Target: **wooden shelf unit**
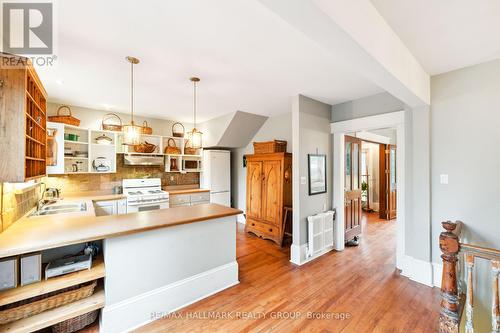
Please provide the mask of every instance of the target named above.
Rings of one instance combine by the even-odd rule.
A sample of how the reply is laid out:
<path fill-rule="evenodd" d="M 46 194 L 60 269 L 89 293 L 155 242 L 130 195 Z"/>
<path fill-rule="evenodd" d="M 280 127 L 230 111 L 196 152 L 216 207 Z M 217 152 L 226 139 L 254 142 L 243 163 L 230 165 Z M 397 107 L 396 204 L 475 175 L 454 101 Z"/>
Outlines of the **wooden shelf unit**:
<path fill-rule="evenodd" d="M 32 67 L 28 67 L 26 71 L 26 101 L 25 105 L 26 125 L 25 154 L 25 178 L 30 179 L 45 176 L 46 172 L 46 118 L 47 96 L 43 88 L 37 75 Z"/>
<path fill-rule="evenodd" d="M 0 162 L 0 182 L 22 182 L 32 179 L 46 176 L 46 156 L 47 94 L 37 74 L 28 58 L 3 53 L 0 57 L 3 65 L 0 69 L 0 97 L 2 101 L 2 116 L 0 120 L 0 128 L 4 128 L 3 139 L 0 143 L 0 154 L 2 158 Z"/>
<path fill-rule="evenodd" d="M 93 260 L 92 267 L 90 270 L 84 270 L 38 282 L 15 288 L 6 290 L 0 292 L 0 306 L 9 304 L 31 298 L 40 295 L 59 290 L 79 284 L 105 277 L 105 265 L 102 257 L 98 257 Z"/>
<path fill-rule="evenodd" d="M 23 319 L 3 325 L 0 325 L 0 332 L 19 333 L 28 333 L 36 331 L 75 317 L 104 307 L 105 303 L 105 296 L 103 287 L 98 286 L 95 292 L 92 296 L 51 310 L 46 311 L 34 316 Z"/>

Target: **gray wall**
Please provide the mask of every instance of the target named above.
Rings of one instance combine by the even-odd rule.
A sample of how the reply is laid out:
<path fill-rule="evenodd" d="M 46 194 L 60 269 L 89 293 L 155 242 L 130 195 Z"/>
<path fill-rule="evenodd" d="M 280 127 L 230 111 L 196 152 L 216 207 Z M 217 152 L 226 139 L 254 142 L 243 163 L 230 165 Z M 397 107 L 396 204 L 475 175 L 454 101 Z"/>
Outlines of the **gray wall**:
<path fill-rule="evenodd" d="M 500 157 L 498 150 L 500 139 L 500 111 L 500 59 L 490 62 L 432 77 L 431 135 L 432 219 L 432 235 L 433 262 L 441 263 L 438 238 L 442 228 L 439 222 L 447 220 L 462 220 L 466 226 L 463 231 L 465 242 L 488 247 L 500 248 L 500 224 L 498 217 L 500 179 L 497 175 L 500 168 Z M 481 260 L 476 260 L 477 272 L 475 294 L 475 329 L 479 332 L 490 331 L 491 281 L 489 264 Z M 449 174 L 449 185 L 440 184 L 440 174 Z"/>
<path fill-rule="evenodd" d="M 332 108 L 331 121 L 335 122 L 353 119 L 380 114 L 404 110 L 405 106 L 400 100 L 385 92 L 382 93 L 335 105 Z"/>
<path fill-rule="evenodd" d="M 298 224 L 300 227 L 298 231 L 299 238 L 298 243 L 295 238 L 296 232 L 294 230 L 294 244 L 301 245 L 307 243 L 307 216 L 322 212 L 331 209 L 332 197 L 333 190 L 332 187 L 332 137 L 330 127 L 331 105 L 326 104 L 301 95 L 300 94 L 298 104 L 298 115 L 294 118 L 299 121 L 293 125 L 298 127 L 298 138 L 299 144 L 294 146 L 294 159 L 293 170 L 295 183 L 299 182 L 298 186 L 299 194 L 294 193 L 294 227 Z M 308 154 L 317 154 L 327 154 L 327 193 L 309 196 L 308 189 Z M 299 206 L 297 210 L 296 199 L 299 198 Z M 305 184 L 299 180 L 305 178 Z"/>
<path fill-rule="evenodd" d="M 232 185 L 232 201 L 234 207 L 245 211 L 246 207 L 246 168 L 243 167 L 243 156 L 246 154 L 253 154 L 253 142 L 258 141 L 270 141 L 275 139 L 288 141 L 287 151 L 292 153 L 292 113 L 288 113 L 271 117 L 266 120 L 260 129 L 250 141 L 245 148 L 232 149 L 231 159 L 232 163 L 231 172 L 232 170 L 232 177 L 231 181 Z M 240 215 L 240 221 L 243 222 Z"/>

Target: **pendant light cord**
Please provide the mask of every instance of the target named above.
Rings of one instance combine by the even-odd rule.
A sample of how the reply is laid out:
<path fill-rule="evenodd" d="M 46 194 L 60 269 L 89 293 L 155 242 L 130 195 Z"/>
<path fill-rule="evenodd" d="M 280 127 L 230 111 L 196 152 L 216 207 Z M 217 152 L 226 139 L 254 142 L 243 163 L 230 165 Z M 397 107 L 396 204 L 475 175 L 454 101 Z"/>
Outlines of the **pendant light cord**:
<path fill-rule="evenodd" d="M 134 64 L 135 63 L 131 62 L 131 124 L 134 125 Z"/>
<path fill-rule="evenodd" d="M 194 86 L 194 104 L 193 102 L 194 108 L 193 107 L 194 117 L 194 123 L 193 128 L 196 129 L 196 105 L 197 107 L 196 103 L 197 101 L 196 90 L 196 86 L 197 82 L 195 81 L 193 82 Z"/>

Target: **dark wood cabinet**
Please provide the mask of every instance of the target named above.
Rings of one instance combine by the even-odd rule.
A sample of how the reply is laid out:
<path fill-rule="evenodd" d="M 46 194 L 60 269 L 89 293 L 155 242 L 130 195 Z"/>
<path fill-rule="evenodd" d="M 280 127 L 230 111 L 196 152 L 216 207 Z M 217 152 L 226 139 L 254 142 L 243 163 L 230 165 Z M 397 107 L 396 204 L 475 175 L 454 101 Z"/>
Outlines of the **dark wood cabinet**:
<path fill-rule="evenodd" d="M 47 94 L 29 59 L 13 55 L 3 54 L 0 58 L 1 63 L 0 68 L 0 154 L 0 182 L 22 182 L 47 175 L 46 174 L 46 122 Z"/>
<path fill-rule="evenodd" d="M 283 218 L 284 206 L 292 206 L 292 155 L 287 153 L 271 153 L 269 154 L 261 154 L 247 155 L 247 168 L 246 211 L 247 218 L 246 223 L 246 231 L 251 232 L 265 239 L 269 239 L 281 245 L 284 232 Z"/>

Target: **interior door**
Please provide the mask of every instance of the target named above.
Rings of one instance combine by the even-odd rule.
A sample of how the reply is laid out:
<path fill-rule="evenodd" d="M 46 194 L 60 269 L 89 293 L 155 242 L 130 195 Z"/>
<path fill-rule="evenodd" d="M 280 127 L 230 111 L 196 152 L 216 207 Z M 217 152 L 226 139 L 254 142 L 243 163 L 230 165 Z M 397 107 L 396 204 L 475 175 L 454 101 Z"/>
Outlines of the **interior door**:
<path fill-rule="evenodd" d="M 380 202 L 380 218 L 389 220 L 397 217 L 397 186 L 396 157 L 396 145 L 380 145 L 380 159 L 379 157 L 380 165 L 379 167 L 380 171 L 380 196 L 379 194 Z"/>
<path fill-rule="evenodd" d="M 269 161 L 263 161 L 263 220 L 274 225 L 280 225 L 280 212 L 281 176 L 281 161 L 273 160 Z"/>
<path fill-rule="evenodd" d="M 361 179 L 360 174 L 361 147 L 362 143 L 360 139 L 353 137 L 345 136 L 345 212 L 344 216 L 345 220 L 345 241 L 348 241 L 358 237 L 361 233 Z"/>
<path fill-rule="evenodd" d="M 247 203 L 246 212 L 247 216 L 253 218 L 260 219 L 262 215 L 262 204 L 261 206 L 262 198 L 262 161 L 249 161 L 247 164 Z"/>

